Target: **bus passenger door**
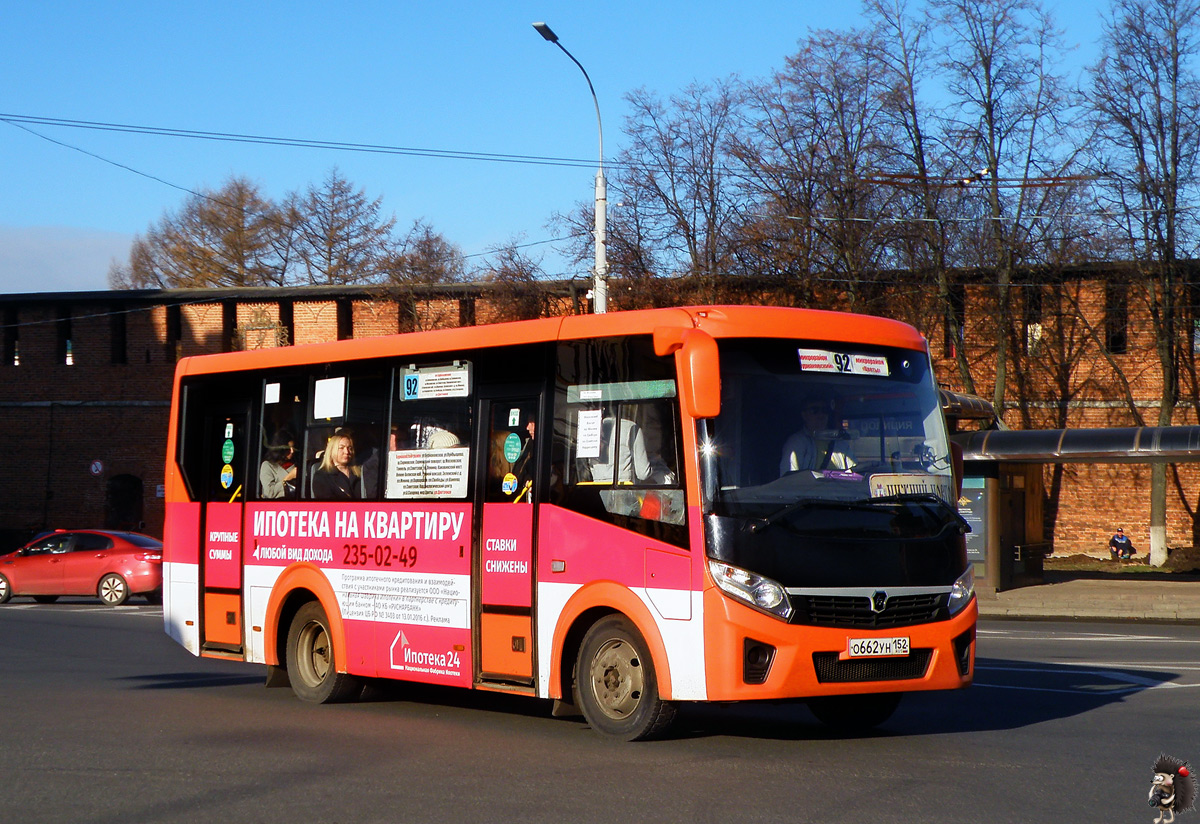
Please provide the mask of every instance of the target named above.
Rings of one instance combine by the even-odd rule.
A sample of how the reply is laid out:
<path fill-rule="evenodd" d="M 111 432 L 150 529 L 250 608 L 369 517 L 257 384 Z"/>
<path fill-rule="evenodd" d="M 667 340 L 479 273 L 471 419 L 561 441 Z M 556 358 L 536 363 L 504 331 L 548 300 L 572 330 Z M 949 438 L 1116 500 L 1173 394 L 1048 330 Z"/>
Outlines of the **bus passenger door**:
<path fill-rule="evenodd" d="M 480 421 L 487 421 L 486 442 L 481 448 L 483 485 L 479 537 L 476 547 L 479 615 L 479 649 L 477 675 L 481 680 L 524 685 L 533 684 L 533 647 L 532 618 L 534 571 L 534 531 L 537 455 L 540 435 L 537 396 L 481 399 Z"/>
<path fill-rule="evenodd" d="M 249 411 L 246 406 L 211 407 L 206 418 L 204 442 L 205 492 L 201 530 L 202 639 L 204 649 L 231 652 L 240 651 L 243 643 L 242 622 L 242 535 L 244 502 L 248 491 L 249 441 Z"/>

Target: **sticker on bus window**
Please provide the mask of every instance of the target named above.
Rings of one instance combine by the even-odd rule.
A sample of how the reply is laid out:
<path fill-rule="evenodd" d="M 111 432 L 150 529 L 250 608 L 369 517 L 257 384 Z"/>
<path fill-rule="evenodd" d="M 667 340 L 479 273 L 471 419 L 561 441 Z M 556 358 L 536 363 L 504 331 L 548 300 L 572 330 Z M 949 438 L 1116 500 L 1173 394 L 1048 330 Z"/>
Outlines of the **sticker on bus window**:
<path fill-rule="evenodd" d="M 503 458 L 510 464 L 515 463 L 520 456 L 523 445 L 520 437 L 517 433 L 513 432 L 507 435 L 503 443 Z"/>
<path fill-rule="evenodd" d="M 887 359 L 883 356 L 857 354 L 811 349 L 797 349 L 801 371 L 824 372 L 886 377 L 890 374 Z"/>
<path fill-rule="evenodd" d="M 676 397 L 676 385 L 674 379 L 661 379 L 660 380 L 628 381 L 582 385 L 571 385 L 567 387 L 567 400 L 568 404 L 585 403 L 593 403 L 599 401 L 623 401 L 646 400 Z"/>

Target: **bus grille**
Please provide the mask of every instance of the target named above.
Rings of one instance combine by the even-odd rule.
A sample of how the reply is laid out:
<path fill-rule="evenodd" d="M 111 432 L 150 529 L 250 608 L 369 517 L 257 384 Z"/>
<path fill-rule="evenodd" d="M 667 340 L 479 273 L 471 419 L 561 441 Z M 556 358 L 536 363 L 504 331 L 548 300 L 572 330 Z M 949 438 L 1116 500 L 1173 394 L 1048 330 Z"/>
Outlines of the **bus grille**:
<path fill-rule="evenodd" d="M 810 594 L 790 595 L 795 612 L 792 623 L 836 628 L 859 628 L 868 629 L 896 627 L 926 623 L 946 618 L 947 594 L 935 594 L 890 596 L 882 612 L 872 612 L 870 599 L 866 597 L 850 596 L 831 596 Z"/>
<path fill-rule="evenodd" d="M 846 683 L 919 679 L 924 676 L 932 656 L 932 649 L 912 649 L 911 655 L 901 658 L 868 658 L 840 660 L 838 652 L 817 652 L 813 654 L 814 669 L 820 683 Z"/>

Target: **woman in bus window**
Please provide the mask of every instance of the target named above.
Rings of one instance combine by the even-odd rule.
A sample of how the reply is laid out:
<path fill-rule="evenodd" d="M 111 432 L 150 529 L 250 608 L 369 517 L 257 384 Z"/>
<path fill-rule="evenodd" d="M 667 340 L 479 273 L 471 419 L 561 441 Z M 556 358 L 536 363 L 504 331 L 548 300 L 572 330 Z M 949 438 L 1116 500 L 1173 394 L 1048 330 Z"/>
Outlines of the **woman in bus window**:
<path fill-rule="evenodd" d="M 328 441 L 319 467 L 313 477 L 312 486 L 312 498 L 320 500 L 358 500 L 362 499 L 361 467 L 354 462 L 354 447 L 352 439 L 348 435 L 335 433 Z"/>
<path fill-rule="evenodd" d="M 261 498 L 267 499 L 288 498 L 295 497 L 297 469 L 292 461 L 294 452 L 294 439 L 289 433 L 281 432 L 276 435 L 273 445 L 268 446 L 260 470 Z"/>

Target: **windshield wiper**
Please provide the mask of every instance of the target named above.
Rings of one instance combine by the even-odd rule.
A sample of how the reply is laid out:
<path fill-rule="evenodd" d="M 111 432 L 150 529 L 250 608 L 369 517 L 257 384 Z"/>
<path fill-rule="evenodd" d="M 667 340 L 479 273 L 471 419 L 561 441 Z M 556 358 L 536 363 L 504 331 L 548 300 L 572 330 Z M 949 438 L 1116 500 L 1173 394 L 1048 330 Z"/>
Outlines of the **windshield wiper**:
<path fill-rule="evenodd" d="M 955 507 L 936 494 L 927 492 L 923 493 L 904 493 L 874 497 L 856 502 L 862 504 L 895 503 L 905 504 L 912 503 L 926 507 L 928 512 L 931 505 L 938 512 L 951 514 L 958 523 L 960 531 L 965 534 L 971 531 L 968 523 Z"/>

